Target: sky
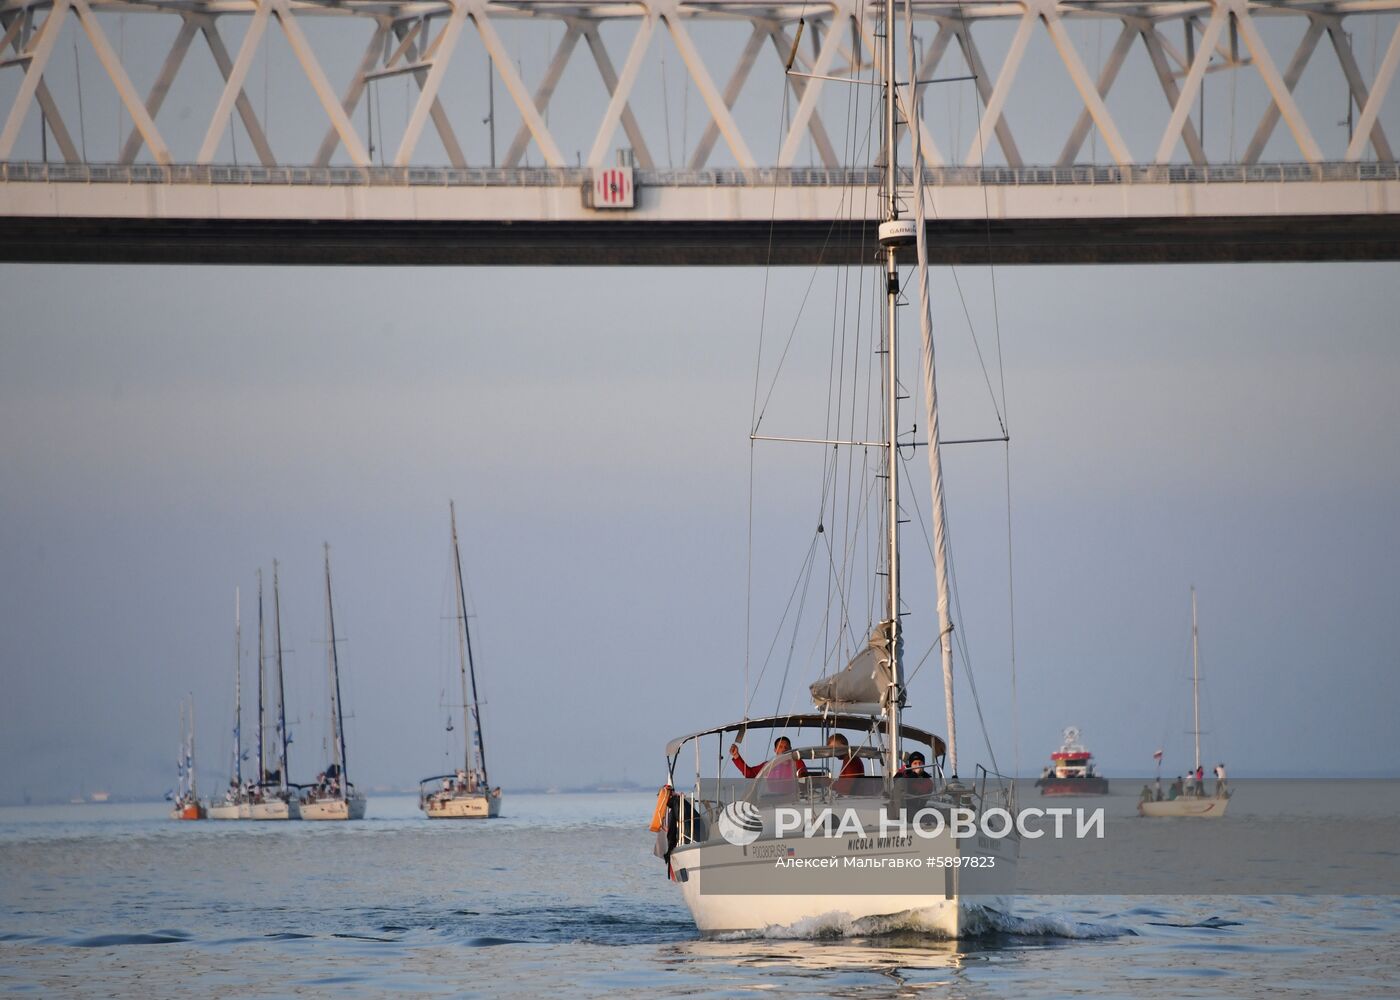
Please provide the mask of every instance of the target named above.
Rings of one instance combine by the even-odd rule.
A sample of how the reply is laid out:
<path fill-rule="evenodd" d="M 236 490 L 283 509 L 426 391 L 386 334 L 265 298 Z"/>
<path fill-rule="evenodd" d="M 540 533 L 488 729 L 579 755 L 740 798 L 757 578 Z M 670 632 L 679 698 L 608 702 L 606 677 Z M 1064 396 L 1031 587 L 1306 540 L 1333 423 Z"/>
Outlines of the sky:
<path fill-rule="evenodd" d="M 227 778 L 233 722 L 235 589 L 241 592 L 245 707 L 256 682 L 256 573 L 278 559 L 294 779 L 307 780 L 323 765 L 327 712 L 322 544 L 330 542 L 352 776 L 365 787 L 404 787 L 452 765 L 461 728 L 447 502 L 456 500 L 492 780 L 513 787 L 664 781 L 664 741 L 754 712 L 801 707 L 804 687 L 820 673 L 825 577 L 810 586 L 799 639 L 783 616 L 819 524 L 845 530 L 823 499 L 821 449 L 749 443 L 756 385 L 772 393 L 765 433 L 821 436 L 834 334 L 859 285 L 842 269 L 500 269 L 1 265 L 0 278 L 0 646 L 0 802 L 89 794 L 158 795 L 173 785 L 180 698 L 194 695 L 201 783 L 211 790 Z M 933 276 L 943 426 L 949 438 L 996 436 L 1002 402 L 1012 443 L 948 449 L 945 457 L 962 661 L 956 697 L 962 758 L 1034 775 L 1074 724 L 1110 775 L 1145 774 L 1158 747 L 1178 772 L 1190 758 L 1190 586 L 1199 588 L 1204 754 L 1237 775 L 1400 773 L 1393 718 L 1400 696 L 1400 446 L 1400 264 L 1017 267 L 940 269 Z M 250 94 L 282 163 L 307 161 L 325 125 L 282 37 L 271 30 L 249 78 Z M 1006 110 L 1028 163 L 1052 162 L 1077 109 L 1047 37 L 1037 31 Z M 47 81 L 94 162 L 114 158 L 128 126 L 88 47 L 65 40 Z M 647 59 L 635 106 L 660 164 L 680 164 L 704 127 L 702 108 L 666 42 Z M 1217 163 L 1241 152 L 1266 99 L 1256 73 L 1223 71 L 1208 77 L 1206 150 Z M 931 643 L 933 587 L 923 552 L 928 482 L 921 453 L 908 462 L 906 595 L 911 663 Z M 192 159 L 218 88 L 211 58 L 196 44 L 158 120 L 178 160 Z M 1147 159 L 1168 110 L 1139 46 L 1107 101 L 1136 159 Z M 442 91 L 472 164 L 486 162 L 484 57 L 469 31 Z M 1335 59 L 1322 48 L 1295 92 L 1328 157 L 1344 150 L 1346 101 Z M 549 122 L 565 153 L 589 146 L 602 91 L 578 54 L 561 83 Z M 770 157 L 781 137 L 782 81 L 764 62 L 734 110 L 757 157 Z M 143 93 L 159 68 L 175 19 L 130 14 L 106 23 Z M 966 148 L 977 106 L 966 82 L 928 99 L 929 125 L 946 150 Z M 328 76 L 343 81 L 361 53 L 354 27 L 328 17 L 307 25 Z M 560 32 L 545 19 L 502 26 L 525 79 L 537 79 Z M 936 664 L 924 664 L 910 680 L 910 720 L 941 731 L 944 703 Z M 408 116 L 405 76 L 374 89 L 380 157 Z M 1347 21 L 1368 80 L 1396 22 L 1389 16 Z M 1091 71 L 1101 66 L 1115 30 L 1074 21 L 1070 34 Z M 1259 26 L 1283 66 L 1302 29 L 1292 18 L 1269 18 Z M 721 76 L 739 44 L 700 24 L 693 33 Z M 833 132 L 858 136 L 846 97 L 832 89 L 823 108 Z M 1011 25 L 978 26 L 984 59 L 999 63 Z M 236 123 L 217 159 L 248 161 L 248 137 Z M 497 87 L 498 145 L 503 152 L 517 120 Z M 1277 128 L 1263 159 L 1298 159 L 1287 129 Z M 30 115 L 15 156 L 38 158 L 38 119 Z M 610 24 L 603 32 L 620 63 L 630 28 Z M 1107 162 L 1105 144 L 1092 132 L 1080 161 Z M 413 162 L 443 163 L 430 131 Z M 1400 100 L 1381 112 L 1390 134 L 1400 131 Z M 10 101 L 18 75 L 0 76 L 0 105 Z M 229 17 L 221 26 L 232 49 L 243 28 Z M 873 576 L 852 602 L 868 608 Z M 902 374 L 917 385 L 912 349 Z"/>
<path fill-rule="evenodd" d="M 447 503 L 456 500 L 492 778 L 511 788 L 664 779 L 664 741 L 743 714 L 746 615 L 752 614 L 751 677 L 758 674 L 810 539 L 820 495 L 820 457 L 804 446 L 755 446 L 753 610 L 748 602 L 750 425 L 765 281 L 762 269 L 317 269 L 5 266 L 0 281 L 8 316 L 0 342 L 0 552 L 8 571 L 0 582 L 1 800 L 81 793 L 160 794 L 172 784 L 180 698 L 194 694 L 201 779 L 211 788 L 227 774 L 233 711 L 234 588 L 242 588 L 244 695 L 255 681 L 255 572 L 279 559 L 293 776 L 303 781 L 321 767 L 326 714 L 322 542 L 330 542 L 353 777 L 367 786 L 408 786 L 452 760 L 445 719 L 458 697 Z M 1005 452 L 998 445 L 946 449 L 949 511 L 961 620 L 992 745 L 987 751 L 964 677 L 957 692 L 963 758 L 1036 772 L 1067 725 L 1079 725 L 1107 774 L 1143 774 L 1162 745 L 1169 770 L 1189 756 L 1189 586 L 1199 588 L 1205 753 L 1239 774 L 1400 772 L 1395 745 L 1400 473 L 1396 264 L 997 269 L 996 280 L 1009 429 L 1017 684 L 1011 701 Z M 798 330 L 764 424 L 770 434 L 813 433 L 803 396 L 823 393 L 837 270 L 786 269 L 768 275 L 764 378 L 772 377 L 776 343 Z M 948 270 L 933 276 L 947 437 L 995 434 L 995 415 Z M 983 348 L 994 347 L 989 272 L 969 267 L 958 273 Z M 942 687 L 934 664 L 912 678 L 910 720 L 942 730 Z M 911 653 L 922 656 L 933 603 L 927 573 L 910 557 Z M 799 646 L 783 706 L 819 673 L 820 663 Z M 778 707 L 775 666 L 754 699 L 755 713 Z"/>

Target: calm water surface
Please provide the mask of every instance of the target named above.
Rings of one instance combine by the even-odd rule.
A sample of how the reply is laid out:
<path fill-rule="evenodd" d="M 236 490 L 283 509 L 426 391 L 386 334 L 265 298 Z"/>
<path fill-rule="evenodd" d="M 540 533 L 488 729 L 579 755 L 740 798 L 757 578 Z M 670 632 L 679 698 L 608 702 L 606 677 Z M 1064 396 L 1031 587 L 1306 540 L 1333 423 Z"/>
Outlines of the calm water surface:
<path fill-rule="evenodd" d="M 165 997 L 430 994 L 469 995 L 902 996 L 1378 996 L 1400 996 L 1400 898 L 1368 896 L 1047 897 L 1018 899 L 1014 917 L 990 917 L 984 936 L 952 943 L 901 932 L 853 939 L 821 925 L 798 937 L 702 941 L 651 848 L 651 795 L 516 795 L 507 795 L 503 819 L 484 823 L 431 823 L 421 818 L 411 797 L 372 797 L 366 822 L 350 824 L 174 823 L 162 804 L 0 808 L 0 991 L 13 994 Z M 1112 808 L 1131 808 L 1131 799 L 1114 795 Z"/>

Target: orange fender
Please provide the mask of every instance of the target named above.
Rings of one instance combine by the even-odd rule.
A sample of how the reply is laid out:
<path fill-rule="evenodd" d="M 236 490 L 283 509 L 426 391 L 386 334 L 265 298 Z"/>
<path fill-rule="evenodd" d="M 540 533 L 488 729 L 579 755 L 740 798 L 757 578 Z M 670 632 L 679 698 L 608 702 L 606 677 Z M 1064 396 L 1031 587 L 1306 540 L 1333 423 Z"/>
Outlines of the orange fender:
<path fill-rule="evenodd" d="M 649 828 L 650 832 L 656 832 L 661 829 L 673 790 L 669 784 L 662 786 L 659 790 L 655 810 Z"/>

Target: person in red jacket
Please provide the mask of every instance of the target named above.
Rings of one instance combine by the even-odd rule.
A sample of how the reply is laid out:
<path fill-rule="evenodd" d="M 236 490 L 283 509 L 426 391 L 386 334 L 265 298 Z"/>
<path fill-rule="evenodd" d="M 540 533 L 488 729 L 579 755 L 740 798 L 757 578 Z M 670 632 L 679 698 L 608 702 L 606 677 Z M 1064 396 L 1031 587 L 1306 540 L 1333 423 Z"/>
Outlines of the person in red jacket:
<path fill-rule="evenodd" d="M 827 744 L 828 748 L 847 749 L 840 774 L 832 783 L 833 791 L 837 794 L 851 794 L 857 786 L 857 778 L 865 777 L 865 768 L 862 760 L 849 750 L 849 741 L 843 734 L 833 733 L 829 738 Z"/>
<path fill-rule="evenodd" d="M 792 795 L 796 789 L 796 777 L 807 777 L 805 765 L 801 759 L 781 761 L 774 765 L 765 778 L 764 795 Z M 731 757 L 735 765 L 747 779 L 756 777 L 768 763 L 767 761 L 753 765 L 748 765 L 741 755 L 738 744 L 734 742 L 730 748 Z M 791 741 L 785 736 L 779 736 L 774 743 L 775 756 L 791 752 Z"/>

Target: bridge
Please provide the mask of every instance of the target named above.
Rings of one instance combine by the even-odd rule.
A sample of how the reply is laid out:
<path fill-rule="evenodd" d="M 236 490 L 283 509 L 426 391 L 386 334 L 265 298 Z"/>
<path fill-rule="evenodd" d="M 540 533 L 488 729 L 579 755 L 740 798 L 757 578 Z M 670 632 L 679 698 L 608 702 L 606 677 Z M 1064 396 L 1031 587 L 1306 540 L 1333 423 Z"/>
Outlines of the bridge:
<path fill-rule="evenodd" d="M 0 0 L 0 259 L 14 261 L 301 263 L 850 263 L 867 258 L 880 173 L 867 110 L 879 91 L 879 1 L 780 3 L 743 0 Z M 914 65 L 896 71 L 925 82 L 916 122 L 928 162 L 932 260 L 946 262 L 1093 262 L 1400 259 L 1400 172 L 1389 136 L 1400 128 L 1400 101 L 1385 104 L 1400 62 L 1400 0 L 911 0 L 918 38 Z M 625 205 L 599 196 L 604 177 L 627 177 Z"/>

